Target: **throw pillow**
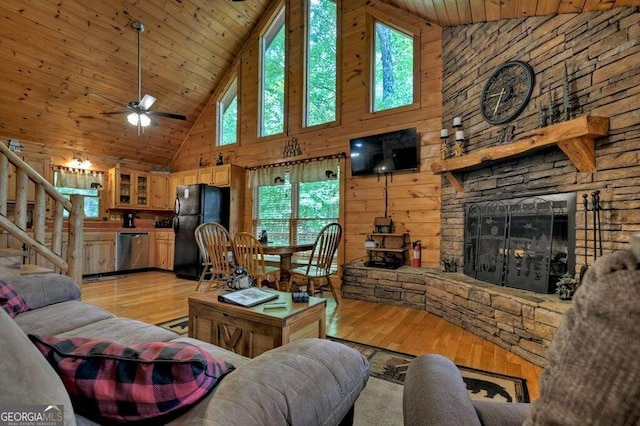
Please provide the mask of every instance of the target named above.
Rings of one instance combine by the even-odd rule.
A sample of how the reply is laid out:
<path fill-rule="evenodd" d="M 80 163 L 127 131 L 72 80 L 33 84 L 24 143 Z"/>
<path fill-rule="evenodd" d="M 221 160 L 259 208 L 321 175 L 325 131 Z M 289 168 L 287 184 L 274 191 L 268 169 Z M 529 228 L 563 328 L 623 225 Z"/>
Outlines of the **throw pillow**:
<path fill-rule="evenodd" d="M 65 338 L 29 335 L 30 339 L 44 355 L 60 376 L 70 396 L 74 409 L 77 413 L 100 423 L 138 422 L 151 420 L 155 423 L 165 421 L 178 414 L 208 394 L 223 376 L 235 368 L 223 360 L 213 358 L 209 353 L 193 345 L 176 342 L 159 342 L 138 344 L 127 347 L 113 342 L 96 339 L 75 337 Z"/>
<path fill-rule="evenodd" d="M 11 318 L 13 318 L 17 315 L 30 309 L 28 305 L 20 295 L 15 290 L 11 284 L 0 280 L 0 306 L 8 313 Z"/>

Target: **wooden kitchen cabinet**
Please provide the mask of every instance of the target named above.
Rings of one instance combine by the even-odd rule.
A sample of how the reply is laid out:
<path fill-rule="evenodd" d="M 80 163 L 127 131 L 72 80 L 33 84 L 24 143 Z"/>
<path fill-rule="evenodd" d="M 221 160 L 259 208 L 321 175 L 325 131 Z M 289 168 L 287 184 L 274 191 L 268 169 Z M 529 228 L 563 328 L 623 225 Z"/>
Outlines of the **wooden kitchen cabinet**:
<path fill-rule="evenodd" d="M 150 193 L 151 197 L 150 206 L 151 209 L 166 210 L 171 209 L 173 200 L 170 196 L 169 188 L 170 182 L 170 175 L 167 173 L 150 173 Z"/>
<path fill-rule="evenodd" d="M 115 231 L 103 232 L 88 232 L 86 230 L 83 234 L 83 275 L 88 275 L 114 272 L 116 268 L 116 238 L 117 234 Z M 55 269 L 54 265 L 42 256 L 34 252 L 36 258 L 31 260 L 31 263 L 53 270 Z M 63 238 L 61 257 L 66 260 L 68 244 L 68 235 L 64 233 Z M 49 248 L 51 245 L 52 234 L 48 232 L 45 236 L 45 243 Z"/>
<path fill-rule="evenodd" d="M 229 220 L 229 230 L 232 235 L 242 230 L 243 210 L 244 174 L 244 169 L 240 166 L 229 164 L 217 166 L 206 168 L 198 169 L 199 183 L 203 183 L 221 188 L 230 187 L 230 208 L 231 214 Z"/>
<path fill-rule="evenodd" d="M 228 164 L 226 165 L 216 166 L 213 171 L 213 185 L 220 187 L 226 187 L 231 185 L 232 179 L 232 172 L 234 174 L 243 172 L 242 168 Z"/>
<path fill-rule="evenodd" d="M 227 187 L 231 186 L 232 180 L 232 175 L 238 175 L 244 172 L 241 167 L 229 164 L 225 165 L 222 165 L 198 169 L 198 183 L 203 183 L 219 187 Z"/>
<path fill-rule="evenodd" d="M 243 213 L 244 171 L 242 167 L 230 164 L 226 164 L 218 166 L 208 167 L 187 171 L 172 173 L 170 179 L 170 204 L 172 208 L 176 195 L 178 185 L 185 185 L 202 183 L 219 187 L 230 187 L 230 208 L 231 214 L 229 222 L 229 230 L 232 235 L 241 231 L 242 227 Z"/>
<path fill-rule="evenodd" d="M 173 204 L 175 200 L 177 192 L 177 187 L 181 185 L 189 185 L 198 183 L 198 174 L 196 169 L 187 171 L 171 173 L 169 181 L 169 203 L 171 208 L 173 208 Z"/>
<path fill-rule="evenodd" d="M 134 171 L 117 167 L 109 170 L 109 181 L 110 199 L 109 208 L 150 208 L 150 189 L 149 174 L 145 172 Z"/>
<path fill-rule="evenodd" d="M 83 248 L 84 260 L 83 275 L 87 275 L 114 272 L 116 268 L 116 232 L 86 232 L 84 235 Z"/>
<path fill-rule="evenodd" d="M 201 183 L 210 184 L 214 179 L 213 175 L 214 177 L 213 167 L 204 167 L 206 168 L 201 168 L 197 170 L 197 183 Z"/>
<path fill-rule="evenodd" d="M 173 231 L 155 231 L 155 267 L 160 269 L 173 271 L 174 257 L 175 237 Z"/>

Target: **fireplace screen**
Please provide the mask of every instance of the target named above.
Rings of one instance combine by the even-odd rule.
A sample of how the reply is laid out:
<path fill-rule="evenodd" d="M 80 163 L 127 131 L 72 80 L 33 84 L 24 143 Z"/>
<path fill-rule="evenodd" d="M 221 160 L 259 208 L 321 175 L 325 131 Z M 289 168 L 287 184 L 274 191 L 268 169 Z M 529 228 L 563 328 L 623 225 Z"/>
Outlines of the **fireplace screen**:
<path fill-rule="evenodd" d="M 464 239 L 464 273 L 482 281 L 544 293 L 553 292 L 557 281 L 567 272 L 573 273 L 575 269 L 575 215 L 576 195 L 572 193 L 469 204 L 465 216 Z"/>

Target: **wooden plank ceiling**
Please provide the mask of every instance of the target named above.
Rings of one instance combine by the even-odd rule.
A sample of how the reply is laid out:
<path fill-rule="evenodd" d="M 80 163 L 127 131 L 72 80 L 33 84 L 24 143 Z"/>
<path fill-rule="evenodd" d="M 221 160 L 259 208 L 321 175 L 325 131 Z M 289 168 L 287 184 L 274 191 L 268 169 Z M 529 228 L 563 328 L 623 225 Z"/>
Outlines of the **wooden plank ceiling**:
<path fill-rule="evenodd" d="M 10 0 L 0 4 L 0 138 L 14 138 L 39 143 L 52 148 L 65 148 L 91 156 L 95 154 L 160 165 L 169 163 L 225 72 L 231 65 L 271 0 L 247 0 L 243 2 L 200 0 Z M 449 26 L 530 16 L 599 10 L 640 4 L 640 0 L 385 0 L 391 4 L 443 26 Z M 147 29 L 142 35 L 142 91 L 158 98 L 151 110 L 187 115 L 186 122 L 158 117 L 159 127 L 149 127 L 138 138 L 136 128 L 126 123 L 125 115 L 105 116 L 100 112 L 118 110 L 117 105 L 88 94 L 97 93 L 124 104 L 137 100 L 137 33 L 130 27 L 134 21 L 141 21 Z"/>
<path fill-rule="evenodd" d="M 385 0 L 385 2 L 415 14 L 429 21 L 437 23 L 441 26 L 455 26 L 474 23 L 494 21 L 505 19 L 514 19 L 532 16 L 541 16 L 555 14 L 586 12 L 608 10 L 614 7 L 635 6 L 640 5 L 640 0 Z"/>
<path fill-rule="evenodd" d="M 63 147 L 82 153 L 107 155 L 159 165 L 168 164 L 223 75 L 230 66 L 271 0 L 254 0 L 243 2 L 200 0 L 9 0 L 0 3 L 0 135 L 45 144 L 49 147 Z M 138 138 L 136 128 L 126 123 L 126 114 L 105 117 L 101 112 L 119 110 L 118 106 L 87 94 L 98 93 L 125 104 L 137 100 L 137 33 L 132 27 L 133 21 L 141 21 L 147 29 L 141 35 L 142 57 L 142 94 L 148 93 L 158 98 L 151 110 L 187 115 L 187 122 L 157 117 L 158 127 L 150 127 Z"/>

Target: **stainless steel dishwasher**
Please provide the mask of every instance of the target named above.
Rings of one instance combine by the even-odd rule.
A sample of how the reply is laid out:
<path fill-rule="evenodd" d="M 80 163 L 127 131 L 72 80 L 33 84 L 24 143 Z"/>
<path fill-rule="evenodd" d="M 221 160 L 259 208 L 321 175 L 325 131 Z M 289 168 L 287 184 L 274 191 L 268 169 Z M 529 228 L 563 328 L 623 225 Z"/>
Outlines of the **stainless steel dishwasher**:
<path fill-rule="evenodd" d="M 149 268 L 149 232 L 118 232 L 116 263 L 116 271 L 123 271 Z"/>

